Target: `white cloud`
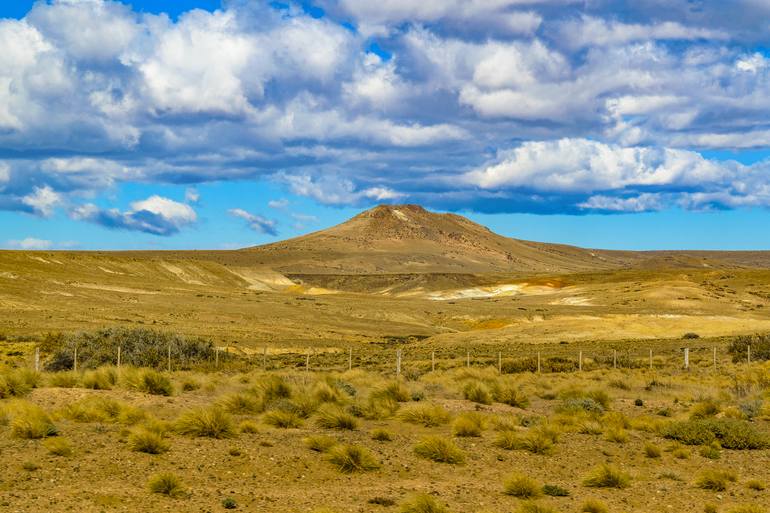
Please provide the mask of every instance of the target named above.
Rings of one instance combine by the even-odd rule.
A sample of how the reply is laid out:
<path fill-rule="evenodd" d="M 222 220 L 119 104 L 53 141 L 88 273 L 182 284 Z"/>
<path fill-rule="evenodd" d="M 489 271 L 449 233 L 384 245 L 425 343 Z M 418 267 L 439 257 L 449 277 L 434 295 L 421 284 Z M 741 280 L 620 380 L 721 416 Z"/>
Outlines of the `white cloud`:
<path fill-rule="evenodd" d="M 93 204 L 87 204 L 79 206 L 73 209 L 70 214 L 73 219 L 92 222 L 111 229 L 122 229 L 146 232 L 154 235 L 165 236 L 176 234 L 183 228 L 194 224 L 197 220 L 197 214 L 190 206 L 158 195 L 154 195 L 149 198 L 131 203 L 131 209 L 125 212 L 115 209 L 104 210 Z"/>
<path fill-rule="evenodd" d="M 730 177 L 730 172 L 727 167 L 708 160 L 694 152 L 664 148 L 644 147 L 623 147 L 582 139 L 563 139 L 557 141 L 527 142 L 514 149 L 500 152 L 495 162 L 467 173 L 463 178 L 469 183 L 487 189 L 506 187 L 517 187 L 543 191 L 586 192 L 619 189 L 634 186 L 696 186 L 704 182 L 715 182 Z"/>
<path fill-rule="evenodd" d="M 11 177 L 11 170 L 10 166 L 6 163 L 0 161 L 0 191 L 4 186 L 4 185 L 10 181 Z"/>
<path fill-rule="evenodd" d="M 21 240 L 12 240 L 8 241 L 8 245 L 12 248 L 17 248 L 23 250 L 45 250 L 50 249 L 53 245 L 52 241 L 29 237 Z"/>
<path fill-rule="evenodd" d="M 200 199 L 200 194 L 196 188 L 192 187 L 188 187 L 185 191 L 185 201 L 189 203 L 197 203 Z"/>
<path fill-rule="evenodd" d="M 282 199 L 268 201 L 268 207 L 275 209 L 282 209 L 286 208 L 289 204 L 289 201 L 285 198 L 280 198 Z"/>
<path fill-rule="evenodd" d="M 22 203 L 31 209 L 34 213 L 45 217 L 49 217 L 53 214 L 55 207 L 59 206 L 62 202 L 62 196 L 47 185 L 40 187 L 35 187 L 32 192 L 21 199 Z"/>
<path fill-rule="evenodd" d="M 401 198 L 405 195 L 386 187 L 378 186 L 357 190 L 353 182 L 344 178 L 332 177 L 323 177 L 316 179 L 307 175 L 288 175 L 281 178 L 289 185 L 292 192 L 302 196 L 310 197 L 323 204 L 347 204 L 356 203 L 367 200 L 384 201 Z"/>
<path fill-rule="evenodd" d="M 626 198 L 599 195 L 590 197 L 584 202 L 578 204 L 579 208 L 590 210 L 599 210 L 609 212 L 622 212 L 626 213 L 655 211 L 663 209 L 666 205 L 658 194 L 645 193 L 638 196 Z"/>
<path fill-rule="evenodd" d="M 278 234 L 277 229 L 277 222 L 259 215 L 250 213 L 242 209 L 236 208 L 228 211 L 231 215 L 245 220 L 250 228 L 255 231 L 275 236 Z"/>

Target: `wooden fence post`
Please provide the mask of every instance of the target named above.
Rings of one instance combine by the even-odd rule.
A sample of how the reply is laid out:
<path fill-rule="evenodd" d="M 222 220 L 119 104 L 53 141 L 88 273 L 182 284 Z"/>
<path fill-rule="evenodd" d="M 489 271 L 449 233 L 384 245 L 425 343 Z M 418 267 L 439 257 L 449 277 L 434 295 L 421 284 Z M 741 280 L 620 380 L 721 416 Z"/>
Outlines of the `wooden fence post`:
<path fill-rule="evenodd" d="M 432 372 L 436 371 L 435 370 L 435 351 L 432 351 L 431 358 L 432 368 Z"/>
<path fill-rule="evenodd" d="M 613 368 L 616 369 L 617 369 L 617 351 L 615 348 L 613 351 Z"/>
<path fill-rule="evenodd" d="M 498 352 L 498 372 L 501 376 L 502 374 L 502 352 Z"/>
<path fill-rule="evenodd" d="M 120 369 L 121 365 L 121 354 L 122 350 L 121 346 L 118 346 L 117 351 L 117 368 Z"/>
<path fill-rule="evenodd" d="M 39 346 L 35 346 L 34 364 L 34 368 L 35 372 L 39 372 L 40 368 L 40 351 Z"/>
<path fill-rule="evenodd" d="M 263 371 L 266 370 L 267 364 L 267 346 L 264 346 L 263 349 L 263 358 L 262 365 Z"/>
<path fill-rule="evenodd" d="M 215 368 L 218 369 L 219 367 L 219 351 L 220 351 L 219 347 L 216 347 L 215 350 Z"/>
<path fill-rule="evenodd" d="M 750 364 L 751 364 L 751 347 L 750 343 L 747 347 L 747 363 Z"/>
<path fill-rule="evenodd" d="M 581 350 L 579 353 L 579 371 L 582 371 L 583 365 L 583 353 Z"/>
<path fill-rule="evenodd" d="M 172 364 L 171 349 L 171 345 L 169 342 L 168 347 L 168 363 L 167 368 L 168 366 L 168 372 L 171 372 Z"/>
<path fill-rule="evenodd" d="M 348 369 L 349 371 L 352 370 L 352 347 L 349 348 Z"/>
<path fill-rule="evenodd" d="M 306 365 L 305 370 L 308 371 L 309 371 L 310 367 L 310 351 L 309 349 L 306 353 Z"/>
<path fill-rule="evenodd" d="M 396 369 L 397 377 L 400 377 L 401 371 L 401 357 L 402 353 L 400 347 L 396 352 Z"/>
<path fill-rule="evenodd" d="M 716 345 L 713 349 L 713 366 L 716 371 L 717 365 L 717 350 Z"/>
<path fill-rule="evenodd" d="M 466 367 L 470 367 L 470 350 L 467 351 L 466 360 Z"/>
<path fill-rule="evenodd" d="M 649 351 L 649 367 L 651 371 L 653 368 L 653 352 L 651 348 Z"/>
<path fill-rule="evenodd" d="M 537 353 L 537 373 L 540 374 L 541 372 L 541 354 L 539 350 Z"/>
<path fill-rule="evenodd" d="M 74 349 L 73 369 L 76 373 L 77 372 L 78 362 L 78 348 L 76 345 Z"/>
<path fill-rule="evenodd" d="M 684 368 L 687 370 L 689 370 L 689 348 L 685 348 L 684 351 Z"/>

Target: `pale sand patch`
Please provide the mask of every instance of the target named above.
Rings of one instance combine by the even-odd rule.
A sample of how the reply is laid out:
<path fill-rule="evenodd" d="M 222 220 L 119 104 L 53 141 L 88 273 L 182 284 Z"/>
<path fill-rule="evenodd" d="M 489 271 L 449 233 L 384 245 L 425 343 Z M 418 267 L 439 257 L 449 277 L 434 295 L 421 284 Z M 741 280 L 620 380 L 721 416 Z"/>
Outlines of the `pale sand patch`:
<path fill-rule="evenodd" d="M 108 291 L 113 292 L 152 295 L 160 294 L 156 291 L 154 291 L 125 287 L 112 286 L 89 283 L 82 283 L 76 282 L 70 284 L 70 286 L 87 289 Z"/>

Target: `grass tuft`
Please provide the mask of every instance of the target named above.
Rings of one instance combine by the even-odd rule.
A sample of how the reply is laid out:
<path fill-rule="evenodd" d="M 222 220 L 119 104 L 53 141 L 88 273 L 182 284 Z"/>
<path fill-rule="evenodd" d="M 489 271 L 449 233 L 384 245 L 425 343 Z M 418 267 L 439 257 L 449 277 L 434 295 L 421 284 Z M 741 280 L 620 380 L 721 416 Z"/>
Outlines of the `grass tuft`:
<path fill-rule="evenodd" d="M 128 439 L 128 445 L 131 450 L 138 452 L 155 455 L 165 453 L 170 449 L 170 445 L 163 437 L 163 435 L 154 430 L 145 427 L 141 427 L 132 431 Z"/>
<path fill-rule="evenodd" d="M 311 450 L 316 452 L 325 453 L 329 451 L 335 444 L 336 446 L 336 442 L 333 438 L 323 435 L 312 435 L 314 436 L 309 436 L 303 439 L 303 443 Z"/>
<path fill-rule="evenodd" d="M 714 491 L 722 491 L 726 490 L 729 483 L 735 482 L 737 478 L 735 473 L 731 470 L 715 469 L 706 469 L 697 478 L 695 482 L 696 486 L 702 489 Z"/>
<path fill-rule="evenodd" d="M 452 464 L 462 464 L 465 458 L 463 452 L 456 446 L 452 440 L 444 437 L 432 435 L 425 437 L 415 446 L 414 451 L 418 456 L 437 462 Z"/>
<path fill-rule="evenodd" d="M 316 423 L 319 427 L 327 429 L 350 430 L 355 430 L 358 426 L 358 422 L 355 417 L 338 406 L 331 404 L 324 404 L 317 412 Z"/>
<path fill-rule="evenodd" d="M 160 494 L 175 498 L 183 497 L 185 494 L 185 488 L 180 478 L 176 475 L 172 473 L 160 473 L 152 476 L 148 481 L 148 489 L 153 493 Z"/>
<path fill-rule="evenodd" d="M 536 481 L 521 473 L 515 473 L 508 478 L 504 483 L 504 494 L 523 499 L 537 498 L 543 495 L 542 486 Z"/>
<path fill-rule="evenodd" d="M 607 488 L 625 488 L 629 486 L 631 480 L 629 475 L 616 467 L 606 464 L 601 464 L 593 469 L 583 480 L 583 484 L 588 487 Z"/>
<path fill-rule="evenodd" d="M 422 425 L 426 427 L 435 427 L 449 422 L 449 414 L 444 408 L 439 405 L 433 404 L 415 404 L 404 408 L 399 413 L 399 418 L 404 421 L 409 423 Z"/>
<path fill-rule="evenodd" d="M 454 436 L 459 437 L 480 437 L 484 428 L 484 419 L 478 414 L 474 412 L 466 412 L 457 417 L 454 422 L 452 427 Z"/>
<path fill-rule="evenodd" d="M 448 509 L 431 496 L 426 494 L 415 494 L 402 503 L 400 509 L 400 513 L 448 513 Z"/>
<path fill-rule="evenodd" d="M 372 453 L 367 449 L 361 446 L 353 445 L 333 446 L 328 452 L 328 461 L 337 467 L 340 472 L 349 473 L 371 471 L 379 468 L 379 464 Z"/>
<path fill-rule="evenodd" d="M 303 420 L 296 412 L 280 410 L 271 410 L 263 414 L 262 421 L 267 424 L 279 428 L 287 429 L 292 428 L 300 428 L 303 424 Z"/>
<path fill-rule="evenodd" d="M 53 437 L 46 439 L 43 443 L 44 447 L 53 455 L 64 457 L 68 457 L 73 454 L 73 450 L 69 441 L 69 440 L 63 437 Z"/>
<path fill-rule="evenodd" d="M 219 407 L 215 406 L 212 407 L 191 409 L 181 415 L 176 421 L 174 427 L 177 432 L 184 435 L 196 437 L 205 437 L 218 439 L 222 439 L 234 437 L 236 433 L 232 419 L 229 414 Z"/>

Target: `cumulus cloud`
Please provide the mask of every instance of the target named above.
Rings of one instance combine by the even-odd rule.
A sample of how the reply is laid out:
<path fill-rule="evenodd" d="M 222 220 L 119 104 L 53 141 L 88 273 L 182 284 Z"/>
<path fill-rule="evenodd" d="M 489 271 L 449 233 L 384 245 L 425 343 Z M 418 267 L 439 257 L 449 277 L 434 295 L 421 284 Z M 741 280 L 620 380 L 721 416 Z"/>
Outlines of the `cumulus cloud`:
<path fill-rule="evenodd" d="M 135 11 L 125 2 L 104 0 L 37 2 L 23 20 L 0 19 L 0 208 L 52 217 L 58 208 L 74 210 L 77 219 L 168 236 L 195 222 L 196 185 L 208 181 L 275 179 L 293 193 L 330 205 L 358 205 L 407 199 L 445 208 L 568 213 L 638 211 L 679 206 L 686 208 L 738 208 L 765 204 L 765 164 L 744 166 L 702 158 L 699 150 L 765 148 L 770 144 L 770 59 L 764 49 L 770 7 L 762 1 L 700 2 L 696 10 L 688 0 L 630 2 L 553 0 L 468 0 L 383 1 L 317 0 L 325 14 L 315 18 L 297 3 L 227 2 L 217 11 L 192 10 L 174 18 Z M 189 189 L 181 211 L 155 201 L 121 210 L 96 208 L 125 183 L 172 184 Z"/>
<path fill-rule="evenodd" d="M 111 229 L 123 229 L 143 232 L 161 236 L 168 236 L 176 234 L 183 228 L 194 224 L 197 220 L 197 214 L 190 206 L 158 195 L 154 195 L 146 199 L 131 203 L 131 209 L 125 212 L 115 209 L 102 209 L 93 204 L 87 204 L 76 207 L 72 210 L 71 215 L 74 219 L 88 221 L 98 224 Z"/>
<path fill-rule="evenodd" d="M 242 209 L 236 208 L 228 211 L 231 215 L 245 220 L 250 228 L 258 233 L 262 233 L 274 236 L 278 236 L 277 226 L 277 222 L 259 215 L 250 213 Z"/>

